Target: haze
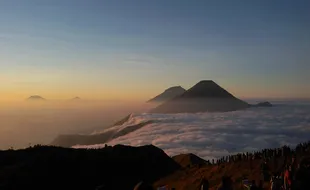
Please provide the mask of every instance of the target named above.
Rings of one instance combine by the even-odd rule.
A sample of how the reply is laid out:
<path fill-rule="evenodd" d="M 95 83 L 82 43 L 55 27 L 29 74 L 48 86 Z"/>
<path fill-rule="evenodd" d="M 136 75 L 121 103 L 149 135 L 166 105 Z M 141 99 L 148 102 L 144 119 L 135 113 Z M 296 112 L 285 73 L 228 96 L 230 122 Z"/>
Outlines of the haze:
<path fill-rule="evenodd" d="M 148 106 L 143 105 L 141 102 L 107 101 L 93 101 L 79 102 L 57 101 L 50 101 L 46 102 L 18 102 L 3 104 L 0 109 L 0 119 L 1 123 L 0 130 L 0 149 L 17 148 L 22 148 L 37 144 L 48 144 L 60 134 L 89 134 L 96 130 L 101 130 L 112 125 L 119 120 L 133 112 L 140 113 L 148 109 Z"/>

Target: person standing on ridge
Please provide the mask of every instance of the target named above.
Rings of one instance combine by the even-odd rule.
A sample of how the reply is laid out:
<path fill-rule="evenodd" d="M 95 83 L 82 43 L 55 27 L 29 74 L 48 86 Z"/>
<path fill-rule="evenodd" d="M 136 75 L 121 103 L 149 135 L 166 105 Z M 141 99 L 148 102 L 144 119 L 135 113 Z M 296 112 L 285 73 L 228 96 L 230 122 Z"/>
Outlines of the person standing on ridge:
<path fill-rule="evenodd" d="M 266 160 L 264 160 L 264 161 L 261 165 L 261 176 L 263 181 L 266 182 L 264 181 L 269 181 L 268 176 L 269 168 Z"/>
<path fill-rule="evenodd" d="M 258 190 L 258 187 L 256 185 L 256 181 L 254 180 L 253 179 L 251 185 L 250 190 Z"/>
<path fill-rule="evenodd" d="M 200 188 L 200 190 L 209 190 L 209 184 L 208 180 L 204 179 L 203 178 Z"/>
<path fill-rule="evenodd" d="M 258 189 L 260 190 L 264 190 L 264 186 L 263 188 L 264 184 L 262 183 L 265 183 L 261 180 L 260 179 Z"/>
<path fill-rule="evenodd" d="M 289 190 L 291 189 L 292 179 L 292 169 L 290 164 L 288 167 L 287 165 L 284 175 L 284 188 L 285 190 Z"/>
<path fill-rule="evenodd" d="M 232 182 L 231 177 L 225 176 L 223 176 L 222 179 L 222 184 L 220 188 L 217 190 L 233 190 Z"/>

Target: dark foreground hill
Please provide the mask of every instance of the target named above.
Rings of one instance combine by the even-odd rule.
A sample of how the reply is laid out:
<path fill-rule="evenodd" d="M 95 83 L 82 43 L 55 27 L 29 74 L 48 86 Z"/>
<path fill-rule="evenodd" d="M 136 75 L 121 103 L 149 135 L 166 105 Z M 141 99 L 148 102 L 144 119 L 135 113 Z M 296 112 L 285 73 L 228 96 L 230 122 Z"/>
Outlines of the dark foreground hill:
<path fill-rule="evenodd" d="M 112 147 L 106 147 L 102 149 L 76 149 L 42 146 L 38 146 L 21 150 L 15 150 L 0 151 L 0 190 L 41 189 L 53 190 L 84 189 L 94 190 L 100 186 L 102 190 L 132 190 L 138 182 L 143 181 L 153 184 L 154 189 L 158 187 L 165 186 L 179 190 L 198 190 L 203 179 L 208 180 L 210 185 L 210 189 L 218 189 L 221 183 L 222 176 L 230 176 L 232 180 L 232 184 L 235 190 L 244 189 L 242 182 L 244 179 L 260 181 L 262 176 L 261 167 L 266 159 L 266 173 L 269 178 L 272 174 L 283 172 L 286 164 L 290 164 L 294 170 L 294 175 L 295 183 L 300 186 L 295 190 L 303 190 L 310 189 L 310 143 L 299 144 L 294 150 L 287 147 L 283 147 L 275 149 L 265 149 L 261 151 L 246 154 L 230 155 L 214 161 L 208 162 L 192 154 L 184 154 L 170 158 L 161 150 L 151 145 L 139 147 L 131 147 L 119 145 Z M 267 178 L 264 184 L 264 189 L 270 189 L 269 179 Z M 182 168 L 178 163 L 183 164 Z"/>
<path fill-rule="evenodd" d="M 103 189 L 114 190 L 131 190 L 140 181 L 145 181 L 150 183 L 177 170 L 180 167 L 175 162 L 160 149 L 151 145 L 139 147 L 131 147 L 120 145 L 93 150 L 79 149 L 73 149 L 54 147 L 38 146 L 21 150 L 15 150 L 0 151 L 0 190 L 41 189 L 53 189 L 66 190 L 70 189 L 95 190 L 96 187 L 106 185 Z"/>
<path fill-rule="evenodd" d="M 150 111 L 152 113 L 186 113 L 209 112 L 221 112 L 234 111 L 242 109 L 249 108 L 250 106 L 249 104 L 235 97 L 217 84 L 213 81 L 209 80 L 205 80 L 198 83 L 181 95 L 173 99 L 162 104 L 155 108 Z"/>
<path fill-rule="evenodd" d="M 175 86 L 170 88 L 169 88 L 164 91 L 164 92 L 149 100 L 148 102 L 156 102 L 160 103 L 161 102 L 165 102 L 174 98 L 181 95 L 186 92 L 186 90 L 180 86 Z"/>

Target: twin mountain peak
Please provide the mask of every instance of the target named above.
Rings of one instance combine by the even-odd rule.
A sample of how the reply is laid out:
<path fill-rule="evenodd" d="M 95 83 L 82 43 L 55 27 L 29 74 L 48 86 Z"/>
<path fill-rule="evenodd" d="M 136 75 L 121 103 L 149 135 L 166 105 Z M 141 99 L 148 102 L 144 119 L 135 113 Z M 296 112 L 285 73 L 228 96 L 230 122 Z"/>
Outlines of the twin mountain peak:
<path fill-rule="evenodd" d="M 234 111 L 244 109 L 251 107 L 251 105 L 244 101 L 237 98 L 213 81 L 211 80 L 204 80 L 199 82 L 188 90 L 186 90 L 179 86 L 170 88 L 166 90 L 161 94 L 150 100 L 147 102 L 154 102 L 161 103 L 160 105 L 150 111 L 152 113 L 186 113 L 209 112 L 221 112 Z M 268 102 L 263 104 L 258 104 L 259 106 L 272 105 Z"/>

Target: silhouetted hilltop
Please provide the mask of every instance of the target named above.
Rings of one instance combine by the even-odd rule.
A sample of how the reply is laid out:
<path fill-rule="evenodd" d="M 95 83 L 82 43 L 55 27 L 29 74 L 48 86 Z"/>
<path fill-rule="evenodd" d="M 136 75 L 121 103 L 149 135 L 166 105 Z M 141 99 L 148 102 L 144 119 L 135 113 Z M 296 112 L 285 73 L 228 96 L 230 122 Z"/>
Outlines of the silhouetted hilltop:
<path fill-rule="evenodd" d="M 164 92 L 149 100 L 148 102 L 164 102 L 172 99 L 183 94 L 186 90 L 180 86 L 175 86 L 170 88 L 169 88 L 164 91 Z"/>
<path fill-rule="evenodd" d="M 175 98 L 160 105 L 154 109 L 149 112 L 154 113 L 186 113 L 207 112 L 220 112 L 233 111 L 243 109 L 250 107 L 249 104 L 235 97 L 224 89 L 211 80 L 205 80 L 198 83 L 181 95 Z"/>
<path fill-rule="evenodd" d="M 30 101 L 42 101 L 47 100 L 42 97 L 38 95 L 34 95 L 32 96 L 31 96 L 25 100 Z"/>
<path fill-rule="evenodd" d="M 183 154 L 177 155 L 172 157 L 174 161 L 180 165 L 180 166 L 185 167 L 190 167 L 196 165 L 204 165 L 209 163 L 205 160 L 191 153 L 188 154 Z"/>
<path fill-rule="evenodd" d="M 115 147 L 108 146 L 102 149 L 94 149 L 90 150 L 82 149 L 72 149 L 56 147 L 41 146 L 13 151 L 15 150 L 0 151 L 0 189 L 10 189 L 14 190 L 25 189 L 79 189 L 83 190 L 87 189 L 94 190 L 99 186 L 105 185 L 109 189 L 126 189 L 131 190 L 140 181 L 145 181 L 151 183 L 177 170 L 181 167 L 176 163 L 160 149 L 151 145 L 139 147 L 132 147 L 120 145 L 113 146 Z"/>

